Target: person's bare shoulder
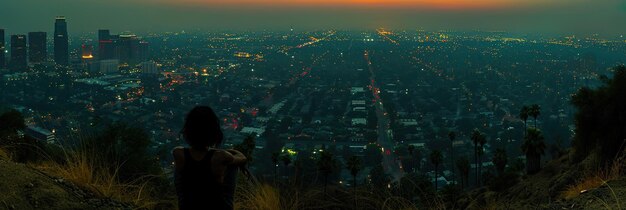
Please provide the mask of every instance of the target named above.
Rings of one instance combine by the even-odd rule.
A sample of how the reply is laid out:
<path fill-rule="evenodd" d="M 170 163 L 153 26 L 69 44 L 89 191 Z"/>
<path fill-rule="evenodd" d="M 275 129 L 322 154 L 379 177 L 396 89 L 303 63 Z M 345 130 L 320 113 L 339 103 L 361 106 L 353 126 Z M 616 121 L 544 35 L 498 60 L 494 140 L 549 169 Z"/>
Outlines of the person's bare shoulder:
<path fill-rule="evenodd" d="M 177 146 L 179 147 L 175 147 L 172 151 L 172 155 L 177 159 L 185 157 L 184 156 L 184 147 L 180 146 Z"/>
<path fill-rule="evenodd" d="M 213 156 L 212 161 L 212 162 L 217 163 L 224 164 L 222 165 L 227 165 L 231 162 L 232 162 L 234 158 L 232 154 L 224 150 L 216 150 Z"/>

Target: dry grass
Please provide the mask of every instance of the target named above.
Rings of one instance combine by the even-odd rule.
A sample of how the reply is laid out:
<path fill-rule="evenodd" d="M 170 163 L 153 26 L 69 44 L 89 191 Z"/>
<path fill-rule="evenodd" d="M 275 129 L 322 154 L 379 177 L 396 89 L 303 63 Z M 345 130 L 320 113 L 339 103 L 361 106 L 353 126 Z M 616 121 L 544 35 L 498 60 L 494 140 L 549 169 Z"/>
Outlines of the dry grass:
<path fill-rule="evenodd" d="M 562 192 L 561 197 L 567 200 L 569 200 L 578 197 L 580 194 L 585 192 L 591 189 L 594 189 L 599 187 L 605 183 L 603 179 L 598 176 L 592 175 L 594 176 L 588 176 L 582 179 L 575 184 L 569 186 L 566 190 Z"/>
<path fill-rule="evenodd" d="M 109 198 L 120 201 L 133 204 L 140 207 L 150 208 L 160 202 L 151 197 L 149 192 L 152 188 L 149 185 L 149 177 L 145 177 L 126 183 L 121 183 L 118 177 L 117 170 L 121 165 L 115 165 L 111 166 L 112 163 L 105 163 L 90 153 L 83 150 L 65 151 L 65 163 L 61 164 L 53 161 L 47 161 L 33 165 L 32 166 L 54 176 L 62 177 L 80 187 L 94 193 L 96 196 L 101 197 Z M 115 170 L 111 170 L 113 166 Z"/>
<path fill-rule="evenodd" d="M 352 189 L 347 189 L 333 186 L 328 188 L 328 195 L 324 195 L 323 188 L 316 187 L 309 189 L 302 190 L 292 189 L 288 187 L 279 189 L 273 186 L 266 184 L 253 185 L 239 182 L 235 196 L 235 209 L 258 210 L 293 210 L 300 209 L 304 210 L 311 209 L 353 209 L 355 198 L 358 204 L 357 209 L 407 210 L 412 209 L 417 209 L 413 203 L 403 198 L 390 194 L 386 196 L 375 195 L 370 191 L 365 188 L 361 188 L 357 189 L 356 196 Z M 445 205 L 438 205 L 438 207 L 431 206 L 427 209 L 445 209 Z"/>
<path fill-rule="evenodd" d="M 250 187 L 237 187 L 237 192 L 235 200 L 235 209 L 263 210 L 284 209 L 282 204 L 281 206 L 281 197 L 279 192 L 274 188 L 266 184 L 261 184 L 256 186 Z"/>
<path fill-rule="evenodd" d="M 11 160 L 11 156 L 4 148 L 0 148 L 0 160 Z"/>
<path fill-rule="evenodd" d="M 561 193 L 561 197 L 568 200 L 578 197 L 580 194 L 592 189 L 595 189 L 603 185 L 606 185 L 607 182 L 620 178 L 624 173 L 624 167 L 626 162 L 624 162 L 625 156 L 622 156 L 615 159 L 612 164 L 608 167 L 601 169 L 589 174 L 582 179 L 578 181 L 574 184 L 570 186 L 564 191 Z"/>

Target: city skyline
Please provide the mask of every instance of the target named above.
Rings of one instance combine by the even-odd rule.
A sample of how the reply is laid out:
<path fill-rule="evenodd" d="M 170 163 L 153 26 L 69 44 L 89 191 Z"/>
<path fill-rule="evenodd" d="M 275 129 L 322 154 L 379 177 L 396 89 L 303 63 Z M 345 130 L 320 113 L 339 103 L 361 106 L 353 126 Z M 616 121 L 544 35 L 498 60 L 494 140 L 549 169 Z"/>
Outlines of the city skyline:
<path fill-rule="evenodd" d="M 360 1 L 348 0 L 335 2 L 302 0 L 290 3 L 280 0 L 263 1 L 237 0 L 233 2 L 188 0 L 175 2 L 159 0 L 147 1 L 148 0 L 93 2 L 78 2 L 74 0 L 62 0 L 53 4 L 31 0 L 7 3 L 0 11 L 11 19 L 0 20 L 0 28 L 4 28 L 11 34 L 22 34 L 34 31 L 47 31 L 50 35 L 53 29 L 50 23 L 55 16 L 64 15 L 73 26 L 68 29 L 70 34 L 94 32 L 101 28 L 107 28 L 113 31 L 132 31 L 137 33 L 194 30 L 212 31 L 229 30 L 288 30 L 292 28 L 299 30 L 326 29 L 353 30 L 367 30 L 382 27 L 391 29 L 460 30 L 502 30 L 524 33 L 597 34 L 607 36 L 622 35 L 626 33 L 626 28 L 622 27 L 626 22 L 626 3 L 616 0 L 586 1 L 582 0 L 570 1 L 559 0 L 555 1 L 537 0 L 528 1 L 510 0 L 487 0 L 473 1 L 459 0 L 437 1 L 418 0 L 414 1 L 403 0 L 385 1 L 364 0 Z M 32 11 L 27 13 L 17 12 L 26 10 Z M 62 5 L 74 5 L 69 8 Z"/>

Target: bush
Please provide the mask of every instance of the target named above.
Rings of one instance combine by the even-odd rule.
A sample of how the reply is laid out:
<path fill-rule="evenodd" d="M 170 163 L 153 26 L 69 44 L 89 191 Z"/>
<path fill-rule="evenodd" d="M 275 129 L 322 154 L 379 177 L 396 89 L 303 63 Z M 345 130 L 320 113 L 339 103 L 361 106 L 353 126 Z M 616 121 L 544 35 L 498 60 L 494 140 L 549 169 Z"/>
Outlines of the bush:
<path fill-rule="evenodd" d="M 148 153 L 148 147 L 150 143 L 150 139 L 148 135 L 143 129 L 123 123 L 115 123 L 108 126 L 94 136 L 96 137 L 86 139 L 78 149 L 93 155 L 98 159 L 120 168 L 111 167 L 109 170 L 117 172 L 119 177 L 122 181 L 129 181 L 147 175 L 162 174 L 155 156 L 154 158 Z"/>
<path fill-rule="evenodd" d="M 574 161 L 581 161 L 590 154 L 594 149 L 601 157 L 601 163 L 610 163 L 614 159 L 622 154 L 624 150 L 626 135 L 623 128 L 626 128 L 626 100 L 626 66 L 614 67 L 614 75 L 612 79 L 605 76 L 599 77 L 603 84 L 595 89 L 585 87 L 580 89 L 572 98 L 571 102 L 578 110 L 575 116 L 575 134 L 573 145 L 575 150 Z"/>

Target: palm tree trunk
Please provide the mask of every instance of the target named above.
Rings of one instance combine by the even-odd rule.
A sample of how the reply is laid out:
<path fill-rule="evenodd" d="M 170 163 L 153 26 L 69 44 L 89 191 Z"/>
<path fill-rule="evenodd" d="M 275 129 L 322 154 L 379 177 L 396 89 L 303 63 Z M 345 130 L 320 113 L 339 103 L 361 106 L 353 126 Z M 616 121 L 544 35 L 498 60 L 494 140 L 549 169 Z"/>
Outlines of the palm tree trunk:
<path fill-rule="evenodd" d="M 324 177 L 325 177 L 324 180 L 324 190 L 323 192 L 324 194 L 325 199 L 327 195 L 326 193 L 327 187 L 327 182 L 328 174 L 325 174 Z"/>
<path fill-rule="evenodd" d="M 475 182 L 476 186 L 478 186 L 478 172 L 479 174 L 478 169 L 478 149 L 476 145 L 476 143 L 474 149 L 475 153 L 475 175 L 476 173 Z"/>
<path fill-rule="evenodd" d="M 526 130 L 528 130 L 528 127 L 526 125 L 526 120 L 524 120 L 524 138 L 526 138 Z"/>
<path fill-rule="evenodd" d="M 451 146 L 451 163 L 450 167 L 451 165 L 452 179 L 453 183 L 455 183 L 456 185 L 455 175 L 454 158 L 454 152 L 453 148 L 454 146 L 452 141 Z"/>
<path fill-rule="evenodd" d="M 480 153 L 478 156 L 479 161 L 478 166 L 478 178 L 477 176 L 478 183 L 479 188 L 482 184 L 482 182 L 479 177 L 482 175 L 482 156 Z"/>
<path fill-rule="evenodd" d="M 438 188 L 437 184 L 438 186 L 437 179 L 438 178 L 437 175 L 438 167 L 436 163 L 435 166 L 435 174 L 434 178 L 435 188 L 435 192 L 437 192 L 437 186 Z"/>
<path fill-rule="evenodd" d="M 357 182 L 356 181 L 356 176 L 353 176 L 353 188 L 354 204 L 354 209 L 357 210 L 357 204 L 356 189 Z"/>

